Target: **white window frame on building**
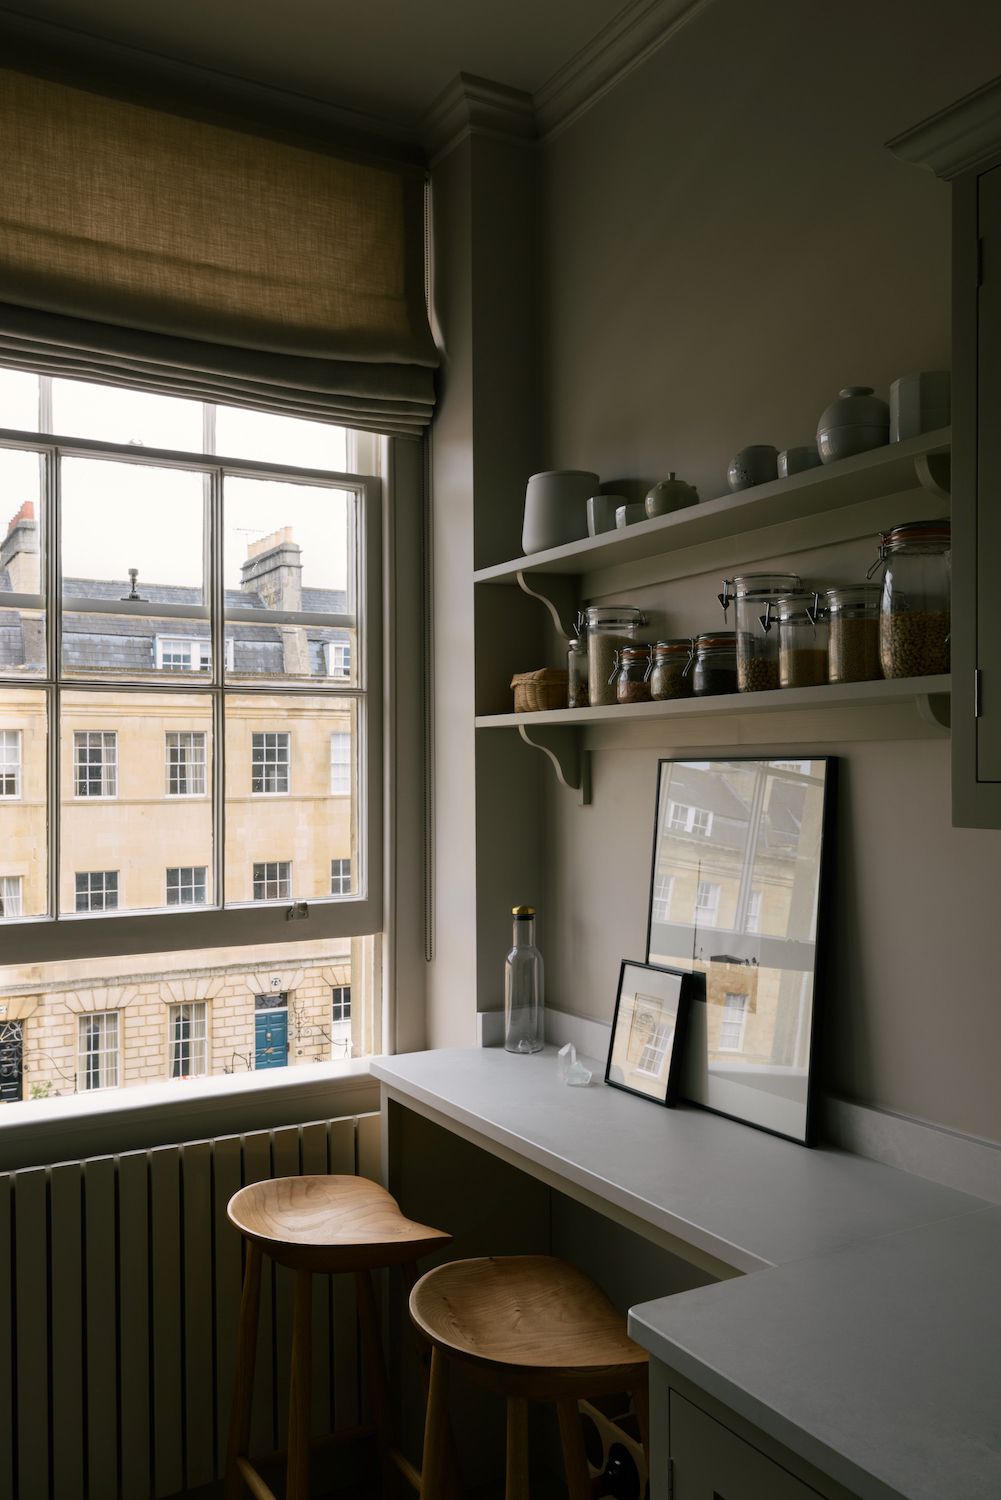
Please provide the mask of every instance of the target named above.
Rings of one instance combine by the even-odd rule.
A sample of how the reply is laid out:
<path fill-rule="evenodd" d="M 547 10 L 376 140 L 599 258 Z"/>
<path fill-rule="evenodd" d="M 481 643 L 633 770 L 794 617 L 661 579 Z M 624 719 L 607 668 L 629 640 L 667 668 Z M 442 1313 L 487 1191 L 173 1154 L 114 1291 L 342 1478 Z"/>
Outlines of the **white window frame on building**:
<path fill-rule="evenodd" d="M 22 731 L 18 729 L 1 729 L 0 734 L 0 799 L 9 800 L 19 800 L 21 796 L 22 762 Z"/>
<path fill-rule="evenodd" d="M 325 643 L 325 663 L 328 676 L 349 679 L 351 674 L 351 641 L 332 641 Z"/>
<path fill-rule="evenodd" d="M 649 1076 L 660 1077 L 666 1053 L 674 1031 L 673 1025 L 669 1022 L 661 1022 L 655 1024 L 648 1036 L 636 1065 L 636 1072 Z"/>
<path fill-rule="evenodd" d="M 700 879 L 698 883 L 696 894 L 695 913 L 697 923 L 701 921 L 702 925 L 714 928 L 718 926 L 719 912 L 723 887 L 719 883 Z"/>
<path fill-rule="evenodd" d="M 333 731 L 330 737 L 330 795 L 351 795 L 351 786 L 352 737 L 349 731 Z"/>
<path fill-rule="evenodd" d="M 20 874 L 0 876 L 0 920 L 10 920 L 21 916 L 23 911 L 23 878 Z"/>
<path fill-rule="evenodd" d="M 686 804 L 670 801 L 668 812 L 668 825 L 671 830 L 698 834 L 704 837 L 711 837 L 714 816 L 711 811 Z"/>
<path fill-rule="evenodd" d="M 75 911 L 79 913 L 114 911 L 119 909 L 121 892 L 120 887 L 120 873 L 118 870 L 96 871 L 74 872 Z M 81 896 L 85 897 L 87 904 L 80 906 Z M 81 881 L 86 881 L 86 886 L 81 888 Z M 114 899 L 109 902 L 109 896 L 113 894 Z"/>
<path fill-rule="evenodd" d="M 78 1034 L 77 1087 L 80 1092 L 118 1087 L 120 1074 L 120 1013 L 116 1011 L 89 1013 L 78 1016 Z"/>
<path fill-rule="evenodd" d="M 194 866 L 190 867 L 166 867 L 165 897 L 167 906 L 188 905 L 204 905 L 207 898 L 207 866 Z"/>
<path fill-rule="evenodd" d="M 74 778 L 74 797 L 80 799 L 115 799 L 118 794 L 118 762 L 117 731 L 83 731 L 74 731 L 73 740 Z"/>
<path fill-rule="evenodd" d="M 750 891 L 748 898 L 748 904 L 746 922 L 746 933 L 751 934 L 760 934 L 760 928 L 763 894 L 759 887 Z"/>
<path fill-rule="evenodd" d="M 332 986 L 331 995 L 331 1055 L 335 1058 L 352 1056 L 352 1046 L 351 984 Z"/>
<path fill-rule="evenodd" d="M 171 1003 L 168 1015 L 169 1041 L 169 1058 L 168 1077 L 173 1078 L 204 1076 L 208 1074 L 208 1012 L 207 1003 L 203 1001 Z"/>
<path fill-rule="evenodd" d="M 166 796 L 171 797 L 203 797 L 207 795 L 207 733 L 203 731 L 165 731 L 166 784 Z"/>
<path fill-rule="evenodd" d="M 292 896 L 292 861 L 273 861 L 253 862 L 252 883 L 255 901 L 263 902 L 281 900 L 290 900 Z"/>
<path fill-rule="evenodd" d="M 352 881 L 351 862 L 350 858 L 331 858 L 331 895 L 340 896 L 350 895 Z"/>
<path fill-rule="evenodd" d="M 211 671 L 212 649 L 210 639 L 163 635 L 157 634 L 155 641 L 155 665 L 158 670 L 200 673 Z M 226 665 L 228 670 L 233 670 L 235 642 L 231 637 L 226 640 Z"/>
<path fill-rule="evenodd" d="M 253 731 L 251 737 L 251 795 L 256 796 L 289 796 L 291 789 L 291 734 L 287 731 Z"/>
<path fill-rule="evenodd" d="M 655 875 L 652 905 L 652 921 L 666 924 L 669 920 L 669 912 L 675 880 L 675 876 L 664 872 L 659 872 Z"/>
<path fill-rule="evenodd" d="M 722 1052 L 742 1052 L 746 1029 L 748 997 L 746 993 L 726 993 L 721 1011 L 716 1050 Z"/>

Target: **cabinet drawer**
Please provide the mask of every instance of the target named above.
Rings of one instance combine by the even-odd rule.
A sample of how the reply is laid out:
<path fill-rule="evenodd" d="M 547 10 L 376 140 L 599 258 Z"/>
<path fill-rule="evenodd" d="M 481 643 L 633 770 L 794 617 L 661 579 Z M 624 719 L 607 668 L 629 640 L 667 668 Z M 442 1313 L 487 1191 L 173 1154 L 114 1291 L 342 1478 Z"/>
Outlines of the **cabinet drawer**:
<path fill-rule="evenodd" d="M 670 1448 L 673 1467 L 672 1500 L 824 1500 L 818 1493 L 673 1390 L 670 1394 Z"/>

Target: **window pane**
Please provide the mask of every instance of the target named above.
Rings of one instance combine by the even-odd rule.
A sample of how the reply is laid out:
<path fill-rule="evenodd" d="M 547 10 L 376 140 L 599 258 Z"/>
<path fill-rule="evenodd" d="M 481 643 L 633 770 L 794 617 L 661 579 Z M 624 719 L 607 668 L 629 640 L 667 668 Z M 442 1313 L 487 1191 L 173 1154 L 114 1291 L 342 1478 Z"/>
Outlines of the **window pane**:
<path fill-rule="evenodd" d="M 356 810 L 354 751 L 358 708 L 355 701 L 315 695 L 290 696 L 230 694 L 227 701 L 226 736 L 226 900 L 237 902 L 267 899 L 315 900 L 338 894 L 358 894 L 350 871 L 355 868 Z M 332 861 L 346 861 L 345 890 L 332 893 Z M 332 744 L 336 745 L 339 792 L 332 791 Z"/>
<path fill-rule="evenodd" d="M 43 592 L 42 543 L 42 492 L 45 459 L 36 452 L 0 447 L 0 493 L 4 509 L 0 513 L 0 523 L 4 528 L 0 551 L 0 604 L 4 593 L 37 594 Z"/>
<path fill-rule="evenodd" d="M 228 683 L 266 679 L 310 680 L 331 687 L 348 687 L 358 685 L 355 667 L 356 635 L 355 629 L 317 625 L 260 625 L 231 619 L 226 622 L 227 677 Z"/>
<path fill-rule="evenodd" d="M 130 681 L 166 673 L 204 679 L 211 668 L 210 630 L 204 595 L 203 558 L 204 475 L 104 460 L 68 459 L 63 462 L 63 600 L 88 602 L 86 608 L 63 612 L 63 671 L 70 677 L 116 677 Z"/>
<path fill-rule="evenodd" d="M 48 906 L 47 817 L 47 701 L 45 692 L 0 686 L 0 921 L 23 916 L 45 915 Z"/>
<path fill-rule="evenodd" d="M 0 369 L 0 425 L 6 428 L 22 431 L 37 431 L 39 427 L 39 377 L 32 372 L 7 369 Z"/>
<path fill-rule="evenodd" d="M 58 435 L 91 438 L 116 443 L 193 452 L 202 451 L 203 408 L 200 402 L 82 381 L 54 379 L 52 383 L 53 431 Z"/>
<path fill-rule="evenodd" d="M 208 696 L 152 694 L 123 689 L 119 691 L 68 691 L 63 694 L 61 735 L 62 825 L 60 908 L 63 912 L 154 909 L 188 903 L 198 889 L 200 903 L 214 900 L 212 889 L 211 702 Z M 164 870 L 182 871 L 176 901 L 170 894 Z M 203 872 L 198 884 L 194 871 Z"/>
<path fill-rule="evenodd" d="M 215 412 L 216 430 L 215 452 L 221 456 L 343 472 L 347 467 L 346 444 L 347 433 L 345 429 L 325 423 L 220 405 Z"/>
<path fill-rule="evenodd" d="M 268 480 L 229 477 L 225 481 L 224 562 L 228 609 L 246 607 L 316 614 L 343 614 L 354 609 L 353 531 L 357 501 L 354 493 L 343 489 Z"/>

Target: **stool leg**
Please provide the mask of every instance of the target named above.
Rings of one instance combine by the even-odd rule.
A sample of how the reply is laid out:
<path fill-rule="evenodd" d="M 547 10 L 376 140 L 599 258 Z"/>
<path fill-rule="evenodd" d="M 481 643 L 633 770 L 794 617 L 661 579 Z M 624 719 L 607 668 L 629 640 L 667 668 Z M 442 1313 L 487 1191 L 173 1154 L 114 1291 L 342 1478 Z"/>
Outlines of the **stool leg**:
<path fill-rule="evenodd" d="M 461 1500 L 458 1460 L 453 1433 L 450 1424 L 446 1424 L 447 1444 L 444 1492 L 445 1500 Z M 418 1357 L 426 1412 L 429 1395 L 432 1346 L 418 1331 L 416 1325 L 410 1320 L 410 1329 L 415 1341 Z M 401 1268 L 403 1283 L 407 1302 L 420 1274 L 416 1263 L 405 1263 Z"/>
<path fill-rule="evenodd" d="M 447 1490 L 449 1464 L 448 1457 L 450 1438 L 447 1404 L 448 1365 L 445 1356 L 436 1348 L 432 1352 L 422 1463 L 420 1500 L 438 1500 Z"/>
<path fill-rule="evenodd" d="M 382 1349 L 377 1307 L 370 1272 L 364 1270 L 355 1273 L 358 1309 L 364 1352 L 364 1371 L 373 1408 L 373 1416 L 377 1431 L 380 1464 L 384 1493 L 388 1497 L 392 1492 L 396 1473 L 391 1454 L 391 1431 L 388 1383 Z"/>
<path fill-rule="evenodd" d="M 244 1492 L 244 1484 L 236 1459 L 248 1455 L 259 1310 L 261 1275 L 261 1249 L 252 1241 L 247 1241 L 245 1271 L 240 1310 L 226 1468 L 225 1500 L 239 1500 Z"/>
<path fill-rule="evenodd" d="M 295 1281 L 288 1422 L 288 1446 L 286 1500 L 309 1500 L 310 1485 L 311 1365 L 312 1272 L 299 1270 L 295 1274 Z"/>
<path fill-rule="evenodd" d="M 526 1398 L 508 1397 L 507 1402 L 506 1476 L 505 1500 L 530 1500 L 528 1450 L 528 1407 Z"/>
<path fill-rule="evenodd" d="M 585 1450 L 578 1406 L 576 1400 L 564 1399 L 557 1402 L 560 1431 L 569 1500 L 591 1500 L 592 1488 Z"/>

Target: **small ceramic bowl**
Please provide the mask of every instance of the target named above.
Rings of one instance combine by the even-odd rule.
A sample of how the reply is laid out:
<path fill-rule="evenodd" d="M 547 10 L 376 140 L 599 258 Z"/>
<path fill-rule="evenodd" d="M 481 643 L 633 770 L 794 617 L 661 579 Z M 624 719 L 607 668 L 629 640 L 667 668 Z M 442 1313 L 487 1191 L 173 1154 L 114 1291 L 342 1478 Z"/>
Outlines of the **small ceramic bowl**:
<path fill-rule="evenodd" d="M 617 529 L 623 529 L 628 526 L 647 519 L 644 502 L 638 503 L 629 503 L 618 506 L 615 513 L 615 523 Z"/>
<path fill-rule="evenodd" d="M 777 460 L 778 478 L 785 478 L 813 467 L 821 466 L 822 461 L 816 443 L 789 448 L 779 452 Z"/>

